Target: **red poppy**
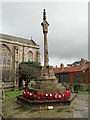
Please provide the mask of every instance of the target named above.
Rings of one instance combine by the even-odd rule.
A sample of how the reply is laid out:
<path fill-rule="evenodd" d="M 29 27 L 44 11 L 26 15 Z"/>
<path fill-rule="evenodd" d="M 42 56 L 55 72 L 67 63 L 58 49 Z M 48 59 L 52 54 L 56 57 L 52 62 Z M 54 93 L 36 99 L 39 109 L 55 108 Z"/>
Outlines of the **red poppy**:
<path fill-rule="evenodd" d="M 70 99 L 71 93 L 70 89 L 69 89 L 67 90 L 66 90 L 65 94 L 64 92 L 65 100 L 66 100 Z"/>
<path fill-rule="evenodd" d="M 55 92 L 54 97 L 55 100 L 58 100 L 58 94 L 59 93 Z"/>
<path fill-rule="evenodd" d="M 58 92 L 58 100 L 63 100 L 63 94 L 60 92 Z"/>
<path fill-rule="evenodd" d="M 35 98 L 35 96 L 34 92 L 29 92 L 28 98 L 31 100 Z"/>
<path fill-rule="evenodd" d="M 49 93 L 48 96 L 48 100 L 53 100 L 54 95 L 52 94 L 54 93 Z"/>
<path fill-rule="evenodd" d="M 23 92 L 23 97 L 27 98 L 27 91 L 26 88 Z"/>
<path fill-rule="evenodd" d="M 46 100 L 48 99 L 48 93 L 45 92 L 43 95 L 43 99 Z"/>
<path fill-rule="evenodd" d="M 38 100 L 42 100 L 43 98 L 43 94 L 39 93 L 37 93 L 37 98 Z"/>
<path fill-rule="evenodd" d="M 69 87 L 68 91 L 71 98 L 71 92 Z"/>

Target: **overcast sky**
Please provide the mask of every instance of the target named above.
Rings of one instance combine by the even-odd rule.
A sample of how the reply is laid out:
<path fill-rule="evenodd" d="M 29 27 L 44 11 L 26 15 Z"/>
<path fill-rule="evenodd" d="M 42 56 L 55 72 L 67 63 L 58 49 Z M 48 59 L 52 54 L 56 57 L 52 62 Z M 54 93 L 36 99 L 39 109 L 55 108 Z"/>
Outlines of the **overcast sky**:
<path fill-rule="evenodd" d="M 4 2 L 2 5 L 2 31 L 0 26 L 0 32 L 19 37 L 22 37 L 30 39 L 32 36 L 32 38 L 36 43 L 40 45 L 40 48 L 42 60 L 42 65 L 43 63 L 43 58 L 44 42 L 42 28 L 41 23 L 43 20 L 43 11 L 44 7 L 46 9 L 47 19 L 48 22 L 50 26 L 49 25 L 48 40 L 49 60 L 49 64 L 55 66 L 55 65 L 60 66 L 61 62 L 62 63 L 66 64 L 71 63 L 77 60 L 80 60 L 81 58 L 88 59 L 88 3 L 86 2 L 46 2 L 48 3 L 41 2 L 35 3 L 37 2 L 31 3 L 33 2 L 12 2 L 14 3 L 8 2 Z M 1 27 L 1 23 L 0 25 Z"/>

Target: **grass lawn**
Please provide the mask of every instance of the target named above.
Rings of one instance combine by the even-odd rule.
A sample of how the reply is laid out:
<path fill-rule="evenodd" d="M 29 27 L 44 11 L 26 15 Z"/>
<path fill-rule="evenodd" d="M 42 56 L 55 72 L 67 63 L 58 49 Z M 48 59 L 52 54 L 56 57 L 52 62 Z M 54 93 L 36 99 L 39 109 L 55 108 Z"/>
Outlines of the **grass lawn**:
<path fill-rule="evenodd" d="M 9 91 L 5 93 L 5 99 L 17 96 L 18 95 L 23 94 L 23 90 L 20 90 L 16 91 Z"/>
<path fill-rule="evenodd" d="M 78 91 L 79 94 L 84 94 L 85 95 L 90 94 L 90 91 Z"/>

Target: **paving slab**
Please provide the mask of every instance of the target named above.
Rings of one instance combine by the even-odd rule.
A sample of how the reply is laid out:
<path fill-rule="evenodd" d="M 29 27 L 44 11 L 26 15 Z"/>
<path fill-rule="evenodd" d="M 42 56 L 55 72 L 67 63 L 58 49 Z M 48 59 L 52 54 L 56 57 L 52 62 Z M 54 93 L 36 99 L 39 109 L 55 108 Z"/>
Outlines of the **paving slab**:
<path fill-rule="evenodd" d="M 7 100 L 3 100 L 3 106 L 2 104 L 3 108 L 2 107 L 3 111 L 3 114 L 5 118 L 88 118 L 88 95 L 78 95 L 77 98 L 78 102 L 75 103 L 71 108 L 63 109 L 62 108 L 51 110 L 34 110 L 30 109 L 30 106 L 29 108 L 23 107 L 19 104 L 17 104 L 16 99 L 17 98 L 12 98 Z"/>

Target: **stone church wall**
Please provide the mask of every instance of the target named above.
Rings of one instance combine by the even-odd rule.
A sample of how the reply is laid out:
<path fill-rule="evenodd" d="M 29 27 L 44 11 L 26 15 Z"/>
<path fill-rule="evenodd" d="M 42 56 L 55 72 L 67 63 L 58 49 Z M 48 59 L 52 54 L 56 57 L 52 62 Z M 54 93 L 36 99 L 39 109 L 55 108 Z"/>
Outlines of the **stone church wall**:
<path fill-rule="evenodd" d="M 1 61 L 0 68 L 1 66 L 2 70 L 4 69 L 3 66 L 3 61 L 2 63 L 3 60 L 3 56 L 2 52 L 3 54 L 2 48 L 1 50 L 2 47 L 3 45 L 8 48 L 8 49 L 10 52 L 10 70 L 16 73 L 16 71 L 18 67 L 19 63 L 21 63 L 23 60 L 24 58 L 24 61 L 28 61 L 29 59 L 28 52 L 31 51 L 33 55 L 33 61 L 35 62 L 36 61 L 41 62 L 41 59 L 38 60 L 38 56 L 37 52 L 39 52 L 40 54 L 39 50 L 40 52 L 40 48 L 39 45 L 35 44 L 36 45 L 32 44 L 27 44 L 27 41 L 23 43 L 23 42 L 14 41 L 12 38 L 12 40 L 4 39 L 0 39 L 0 45 L 1 47 L 0 46 L 1 52 L 0 57 L 1 60 L 0 61 Z M 13 86 L 17 87 L 18 89 L 19 84 L 18 86 L 19 81 L 15 80 L 17 81 L 14 81 L 14 85 Z M 10 85 L 8 81 L 7 83 L 8 85 L 7 86 L 10 86 Z M 5 83 L 5 88 L 6 88 L 6 81 Z M 21 37 L 20 39 L 22 39 Z M 6 67 L 5 69 L 7 69 Z M 13 39 L 13 36 L 12 37 Z M 5 65 L 4 66 L 5 68 Z M 11 86 L 12 87 L 12 84 Z"/>

